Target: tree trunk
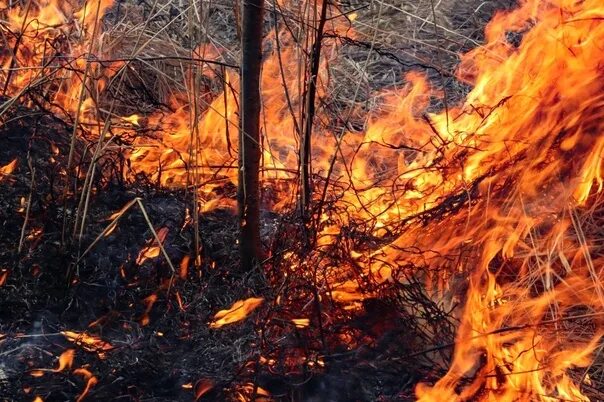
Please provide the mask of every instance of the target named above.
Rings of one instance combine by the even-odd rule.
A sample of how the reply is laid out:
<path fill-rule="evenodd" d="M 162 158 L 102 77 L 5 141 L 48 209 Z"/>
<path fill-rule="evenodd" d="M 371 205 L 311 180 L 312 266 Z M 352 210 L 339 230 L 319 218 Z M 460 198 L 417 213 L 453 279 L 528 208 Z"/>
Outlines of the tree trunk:
<path fill-rule="evenodd" d="M 241 72 L 240 107 L 238 194 L 241 268 L 246 271 L 251 270 L 260 259 L 259 210 L 259 174 L 260 152 L 260 113 L 261 109 L 260 82 L 262 55 L 263 0 L 242 0 L 242 49 Z"/>
<path fill-rule="evenodd" d="M 328 0 L 322 0 L 321 10 L 311 53 L 310 58 L 310 76 L 307 83 L 307 87 L 306 100 L 303 130 L 303 136 L 300 149 L 300 161 L 301 197 L 300 201 L 301 207 L 302 217 L 305 224 L 309 221 L 310 217 L 311 189 L 311 141 L 313 124 L 315 112 L 315 101 L 317 86 L 318 74 L 320 65 L 321 47 L 323 38 L 325 22 L 327 18 Z"/>

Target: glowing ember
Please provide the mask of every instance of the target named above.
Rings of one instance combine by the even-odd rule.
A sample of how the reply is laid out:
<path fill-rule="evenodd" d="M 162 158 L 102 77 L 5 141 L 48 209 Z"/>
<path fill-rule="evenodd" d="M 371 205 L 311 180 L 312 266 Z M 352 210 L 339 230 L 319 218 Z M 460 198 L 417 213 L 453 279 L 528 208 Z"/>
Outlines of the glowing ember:
<path fill-rule="evenodd" d="M 231 324 L 245 319 L 248 315 L 262 304 L 264 300 L 263 298 L 256 298 L 252 297 L 245 300 L 236 301 L 229 309 L 219 311 L 214 317 L 213 321 L 209 324 L 211 328 L 219 328 L 225 325 Z"/>
<path fill-rule="evenodd" d="M 293 319 L 291 320 L 297 328 L 304 328 L 309 326 L 310 322 L 310 320 L 306 318 L 301 318 L 299 319 Z"/>

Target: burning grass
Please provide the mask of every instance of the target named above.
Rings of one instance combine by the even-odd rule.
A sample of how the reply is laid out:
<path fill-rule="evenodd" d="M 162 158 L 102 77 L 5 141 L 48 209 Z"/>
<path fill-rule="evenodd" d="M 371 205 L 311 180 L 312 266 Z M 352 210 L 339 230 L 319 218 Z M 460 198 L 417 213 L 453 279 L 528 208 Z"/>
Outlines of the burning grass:
<path fill-rule="evenodd" d="M 61 2 L 39 0 L 20 4 L 1 2 L 3 39 L 10 45 L 0 55 L 4 96 L 0 110 L 0 177 L 2 212 L 0 284 L 4 309 L 0 318 L 0 381 L 4 394 L 16 399 L 84 398 L 278 400 L 584 400 L 601 398 L 602 239 L 602 64 L 603 10 L 597 1 L 527 1 L 494 16 L 482 36 L 475 33 L 462 13 L 447 16 L 455 4 L 417 5 L 414 9 L 377 1 L 378 8 L 351 4 L 332 7 L 323 46 L 313 140 L 313 195 L 310 221 L 303 225 L 297 212 L 297 150 L 304 111 L 306 51 L 314 8 L 307 4 L 273 3 L 266 24 L 266 49 L 262 79 L 263 113 L 263 241 L 267 258 L 254 272 L 239 271 L 234 203 L 238 139 L 237 58 L 237 29 L 221 30 L 217 20 L 238 20 L 227 4 L 199 8 L 197 3 L 177 8 L 170 1 L 147 8 L 107 1 Z M 398 26 L 397 18 L 418 24 L 402 34 L 382 19 Z M 465 50 L 455 77 L 451 71 L 457 50 Z M 379 75 L 385 59 L 398 66 Z M 408 72 L 411 65 L 429 73 Z"/>

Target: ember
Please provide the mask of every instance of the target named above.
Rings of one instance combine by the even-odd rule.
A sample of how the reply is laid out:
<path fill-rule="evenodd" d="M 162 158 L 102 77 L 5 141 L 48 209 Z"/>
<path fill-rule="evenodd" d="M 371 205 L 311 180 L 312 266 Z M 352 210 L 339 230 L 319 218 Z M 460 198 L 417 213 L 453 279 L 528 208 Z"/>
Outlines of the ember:
<path fill-rule="evenodd" d="M 85 350 L 90 352 L 94 352 L 98 353 L 100 358 L 104 357 L 106 352 L 113 349 L 112 345 L 104 341 L 97 337 L 89 335 L 85 333 L 79 333 L 71 331 L 62 331 L 61 334 L 63 334 L 67 340 L 81 347 Z"/>
<path fill-rule="evenodd" d="M 158 3 L 104 0 L 0 0 L 0 211 L 0 304 L 0 392 L 12 400 L 134 400 L 345 401 L 349 400 L 490 401 L 602 400 L 604 289 L 604 202 L 604 6 L 601 0 L 526 0 L 410 2 L 292 1 L 265 2 L 260 0 L 220 4 L 168 0 Z"/>

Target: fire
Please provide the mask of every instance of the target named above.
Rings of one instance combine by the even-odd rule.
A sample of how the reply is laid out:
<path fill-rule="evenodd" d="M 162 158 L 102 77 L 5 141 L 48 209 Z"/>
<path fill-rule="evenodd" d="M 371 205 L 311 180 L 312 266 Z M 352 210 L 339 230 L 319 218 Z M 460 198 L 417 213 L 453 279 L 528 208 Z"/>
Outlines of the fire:
<path fill-rule="evenodd" d="M 515 10 L 498 14 L 486 29 L 488 44 L 464 56 L 460 74 L 475 85 L 463 107 L 487 108 L 479 112 L 451 112 L 453 119 L 443 115 L 431 117 L 440 133 L 461 133 L 449 139 L 477 147 L 457 177 L 467 182 L 487 174 L 489 179 L 478 186 L 478 194 L 492 191 L 493 200 L 477 204 L 485 210 L 469 216 L 464 235 L 483 250 L 474 266 L 449 373 L 433 386 L 419 385 L 416 392 L 420 400 L 552 400 L 588 400 L 569 372 L 589 365 L 591 352 L 597 347 L 601 334 L 597 331 L 575 340 L 557 322 L 572 319 L 571 310 L 580 306 L 597 311 L 602 309 L 601 278 L 591 275 L 589 265 L 603 263 L 593 261 L 588 248 L 582 247 L 574 234 L 579 229 L 572 217 L 592 193 L 601 191 L 602 139 L 598 134 L 602 127 L 601 65 L 602 54 L 597 45 L 604 37 L 604 28 L 595 17 L 604 15 L 600 2 L 557 1 L 546 4 L 528 0 Z M 524 29 L 530 21 L 532 25 L 517 49 L 504 41 L 505 32 Z M 462 234 L 452 231 L 437 243 L 435 250 L 446 251 L 457 245 Z M 503 255 L 506 265 L 519 267 L 512 280 L 498 277 L 494 272 L 507 270 L 496 259 Z M 557 256 L 540 262 L 538 256 L 545 253 Z M 537 281 L 544 285 L 536 294 L 532 287 Z M 510 186 L 501 190 L 494 188 L 507 180 Z M 497 191 L 507 200 L 498 205 Z M 458 385 L 469 378 L 466 386 Z"/>
<path fill-rule="evenodd" d="M 1 182 L 12 174 L 16 168 L 18 164 L 18 161 L 19 160 L 15 159 L 6 165 L 0 167 L 0 182 Z"/>
<path fill-rule="evenodd" d="M 103 358 L 106 352 L 112 350 L 113 346 L 109 343 L 104 341 L 98 337 L 90 335 L 86 333 L 80 333 L 72 331 L 61 331 L 61 333 L 68 341 L 72 342 L 76 345 L 80 346 L 86 351 L 98 353 L 99 357 Z"/>
<path fill-rule="evenodd" d="M 160 244 L 159 246 L 154 238 L 150 245 L 143 247 L 139 253 L 136 260 L 136 264 L 140 266 L 146 261 L 150 259 L 154 259 L 160 255 L 161 251 Z M 168 233 L 168 228 L 161 228 L 157 233 L 158 238 L 160 242 L 164 241 Z"/>
<path fill-rule="evenodd" d="M 71 368 L 74 358 L 75 354 L 75 350 L 73 349 L 68 349 L 63 352 L 59 358 L 59 364 L 57 368 L 52 370 L 55 372 L 60 372 Z"/>
<path fill-rule="evenodd" d="M 218 311 L 213 318 L 213 320 L 210 324 L 210 328 L 217 328 L 240 321 L 244 319 L 264 302 L 264 298 L 256 298 L 252 297 L 245 300 L 236 301 L 229 309 Z"/>
<path fill-rule="evenodd" d="M 198 381 L 195 385 L 195 400 L 197 401 L 214 388 L 214 384 L 211 380 L 205 379 L 203 379 Z"/>
<path fill-rule="evenodd" d="M 74 374 L 82 376 L 87 382 L 85 387 L 81 394 L 78 397 L 76 401 L 79 402 L 83 400 L 89 392 L 92 387 L 98 383 L 97 378 L 88 370 L 84 368 L 78 368 L 73 371 Z"/>
<path fill-rule="evenodd" d="M 124 121 L 136 126 L 140 126 L 139 120 L 140 122 L 140 116 L 139 116 L 136 114 L 122 118 Z"/>
<path fill-rule="evenodd" d="M 158 298 L 157 294 L 154 293 L 145 298 L 144 300 L 145 306 L 146 304 L 145 310 L 140 320 L 141 325 L 144 326 L 148 325 L 150 321 L 150 319 L 149 315 L 154 305 Z"/>
<path fill-rule="evenodd" d="M 6 269 L 0 269 L 0 287 L 4 285 L 5 284 L 7 280 L 9 275 L 9 271 Z"/>
<path fill-rule="evenodd" d="M 180 279 L 185 280 L 187 279 L 190 257 L 189 255 L 185 255 L 181 261 L 179 267 L 179 275 Z"/>
<path fill-rule="evenodd" d="M 75 353 L 75 349 L 68 349 L 63 352 L 59 358 L 59 366 L 55 369 L 44 369 L 34 370 L 29 373 L 34 377 L 41 377 L 48 371 L 57 373 L 70 370 L 73 364 Z M 89 392 L 92 387 L 98 383 L 98 379 L 86 368 L 77 368 L 72 371 L 73 374 L 82 376 L 87 381 L 84 389 L 77 399 L 78 402 L 82 401 Z M 61 333 L 69 339 L 75 334 L 68 331 L 65 333 Z M 41 397 L 36 396 L 35 401 L 42 401 Z"/>
<path fill-rule="evenodd" d="M 136 264 L 138 265 L 142 265 L 145 261 L 149 259 L 153 259 L 159 256 L 160 254 L 160 247 L 158 246 L 149 246 L 144 248 L 143 248 L 139 254 L 139 255 L 136 260 Z"/>
<path fill-rule="evenodd" d="M 291 320 L 292 322 L 296 327 L 297 328 L 305 328 L 309 326 L 310 324 L 310 320 L 307 318 L 299 318 L 297 319 L 293 319 Z"/>
<path fill-rule="evenodd" d="M 585 238 L 578 216 L 604 188 L 604 90 L 603 79 L 604 7 L 601 0 L 522 0 L 515 9 L 497 13 L 485 30 L 487 43 L 463 55 L 457 76 L 473 88 L 464 100 L 439 112 L 430 112 L 431 100 L 445 98 L 422 73 L 407 73 L 405 88 L 380 92 L 378 111 L 370 112 L 363 130 L 334 129 L 328 124 L 318 124 L 313 134 L 313 173 L 328 182 L 327 197 L 337 208 L 316 218 L 322 224 L 314 254 L 333 247 L 343 227 L 360 222 L 373 222 L 372 233 L 386 245 L 373 250 L 351 250 L 355 266 L 321 263 L 329 283 L 317 298 L 334 301 L 351 311 L 372 294 L 362 288 L 353 273 L 361 269 L 363 278 L 378 286 L 405 282 L 410 275 L 421 279 L 436 302 L 452 307 L 458 298 L 464 299 L 453 354 L 447 374 L 433 384 L 419 384 L 415 392 L 420 401 L 502 400 L 587 400 L 573 371 L 588 367 L 601 339 L 601 323 L 592 317 L 593 330 L 577 335 L 570 328 L 578 310 L 596 314 L 604 307 L 601 271 L 604 261 Z M 0 27 L 15 55 L 0 50 L 0 79 L 8 96 L 21 97 L 31 87 L 44 87 L 56 114 L 80 122 L 80 137 L 105 140 L 109 132 L 118 137 L 143 128 L 151 134 L 136 137 L 125 155 L 131 168 L 126 181 L 142 174 L 165 187 L 189 187 L 194 176 L 202 212 L 234 204 L 214 190 L 236 182 L 238 124 L 237 75 L 233 70 L 224 73 L 225 90 L 201 108 L 191 101 L 192 81 L 186 83 L 189 93 L 175 93 L 169 101 L 173 111 L 107 118 L 98 106 L 99 97 L 122 64 L 101 67 L 90 59 L 105 55 L 99 21 L 113 1 L 90 0 L 84 3 L 39 0 L 3 11 L 9 28 Z M 303 75 L 294 38 L 284 29 L 269 34 L 267 40 L 281 45 L 267 50 L 262 77 L 263 115 L 263 181 L 279 195 L 271 208 L 278 212 L 290 207 L 295 189 Z M 241 321 L 264 302 L 263 297 L 241 300 L 213 316 L 211 329 Z M 338 48 L 335 40 L 326 39 L 318 95 L 327 96 L 330 83 L 326 68 Z M 161 246 L 154 238 L 139 252 L 137 264 L 159 256 Z M 63 65 L 46 64 L 52 57 L 46 43 L 55 41 L 67 56 Z M 100 340 L 73 332 L 83 347 L 96 348 Z M 71 367 L 74 349 L 62 354 L 57 372 Z M 157 294 L 148 296 L 141 324 L 146 325 Z M 16 169 L 16 160 L 0 168 L 0 181 Z M 180 278 L 188 277 L 188 257 L 180 264 Z M 506 39 L 510 32 L 523 36 L 518 46 Z M 309 319 L 301 318 L 290 321 L 298 328 L 309 326 Z M 200 74 L 215 80 L 216 72 L 202 67 Z M 291 270 L 309 270 L 301 261 L 292 262 Z M 322 121 L 334 121 L 325 110 L 318 110 Z M 338 18 L 333 18 L 331 30 L 339 31 Z M 345 24 L 356 21 L 357 14 L 349 14 Z M 160 231 L 160 244 L 168 233 Z M 216 51 L 207 57 L 221 57 Z"/>
<path fill-rule="evenodd" d="M 261 387 L 253 384 L 254 383 L 249 383 L 238 386 L 239 390 L 237 393 L 237 401 L 244 402 L 252 401 L 261 402 L 268 402 L 273 400 L 269 392 Z"/>

